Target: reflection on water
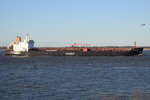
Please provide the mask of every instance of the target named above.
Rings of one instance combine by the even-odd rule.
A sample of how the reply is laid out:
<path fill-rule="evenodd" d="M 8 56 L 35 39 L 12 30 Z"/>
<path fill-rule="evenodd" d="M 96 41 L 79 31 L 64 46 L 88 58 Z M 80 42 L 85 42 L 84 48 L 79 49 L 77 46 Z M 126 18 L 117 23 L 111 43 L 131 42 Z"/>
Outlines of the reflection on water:
<path fill-rule="evenodd" d="M 150 91 L 150 79 L 149 81 L 150 73 L 150 51 L 144 51 L 144 55 L 140 57 L 16 57 L 4 56 L 2 51 L 0 51 L 0 99 L 5 100 L 87 100 L 98 97 L 106 95 L 110 93 L 116 93 L 122 96 L 130 95 L 133 90 L 139 89 L 146 93 Z"/>

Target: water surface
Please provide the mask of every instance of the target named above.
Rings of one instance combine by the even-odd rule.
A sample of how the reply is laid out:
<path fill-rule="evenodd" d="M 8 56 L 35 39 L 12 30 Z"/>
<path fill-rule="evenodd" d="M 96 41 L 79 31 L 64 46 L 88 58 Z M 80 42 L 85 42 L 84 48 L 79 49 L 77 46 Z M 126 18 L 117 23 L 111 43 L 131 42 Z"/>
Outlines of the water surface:
<path fill-rule="evenodd" d="M 150 51 L 144 51 L 143 56 L 131 57 L 16 57 L 4 56 L 2 51 L 0 51 L 0 100 L 90 100 L 106 94 L 112 92 L 120 93 L 122 95 L 129 95 L 133 90 L 138 89 L 146 92 L 150 92 L 150 79 L 149 81 L 150 73 Z"/>

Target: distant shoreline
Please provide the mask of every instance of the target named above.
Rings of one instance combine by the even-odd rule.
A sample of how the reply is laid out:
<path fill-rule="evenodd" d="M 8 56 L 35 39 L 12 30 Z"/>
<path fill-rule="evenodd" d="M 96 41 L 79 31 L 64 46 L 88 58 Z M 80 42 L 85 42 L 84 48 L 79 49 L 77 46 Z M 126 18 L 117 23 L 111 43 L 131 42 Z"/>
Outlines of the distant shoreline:
<path fill-rule="evenodd" d="M 99 48 L 112 48 L 110 47 L 115 48 L 131 48 L 133 47 L 129 47 L 125 46 L 127 47 L 117 46 L 119 47 L 115 46 L 103 46 Z M 141 47 L 145 49 L 143 50 L 150 50 L 150 47 Z M 7 48 L 0 48 L 0 50 L 7 50 Z M 46 47 L 39 47 L 40 48 L 46 48 Z M 48 48 L 49 48 L 48 46 L 47 49 Z M 57 48 L 56 46 L 55 48 Z M 38 47 L 37 47 L 37 48 L 38 48 Z"/>
<path fill-rule="evenodd" d="M 150 48 L 144 48 L 144 50 L 150 50 Z"/>
<path fill-rule="evenodd" d="M 7 48 L 0 48 L 0 50 L 7 50 Z"/>

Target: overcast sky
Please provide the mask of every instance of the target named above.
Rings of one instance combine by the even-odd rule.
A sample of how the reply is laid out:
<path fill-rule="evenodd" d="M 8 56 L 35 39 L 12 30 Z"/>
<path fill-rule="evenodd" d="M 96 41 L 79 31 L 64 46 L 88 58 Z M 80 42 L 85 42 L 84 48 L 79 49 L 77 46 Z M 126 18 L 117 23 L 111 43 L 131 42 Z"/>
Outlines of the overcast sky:
<path fill-rule="evenodd" d="M 90 44 L 93 46 L 125 46 L 132 45 L 135 40 L 139 46 L 150 46 L 150 0 L 0 0 L 0 46 L 6 46 L 15 39 L 16 36 L 21 36 L 24 40 L 26 32 L 30 34 L 30 38 L 34 40 L 36 46 L 69 46 L 74 43 L 85 43 Z"/>

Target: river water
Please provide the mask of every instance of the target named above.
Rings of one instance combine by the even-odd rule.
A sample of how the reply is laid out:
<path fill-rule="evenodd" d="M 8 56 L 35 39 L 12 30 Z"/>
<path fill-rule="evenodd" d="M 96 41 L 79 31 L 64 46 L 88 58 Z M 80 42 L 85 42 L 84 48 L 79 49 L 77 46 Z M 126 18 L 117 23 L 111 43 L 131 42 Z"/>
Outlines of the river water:
<path fill-rule="evenodd" d="M 150 92 L 150 51 L 144 51 L 143 56 L 127 57 L 17 57 L 5 56 L 3 55 L 4 51 L 0 51 L 0 100 L 93 100 L 102 96 L 109 93 L 116 93 L 120 95 L 125 96 L 130 95 L 134 90 L 139 89 L 145 92 Z"/>

